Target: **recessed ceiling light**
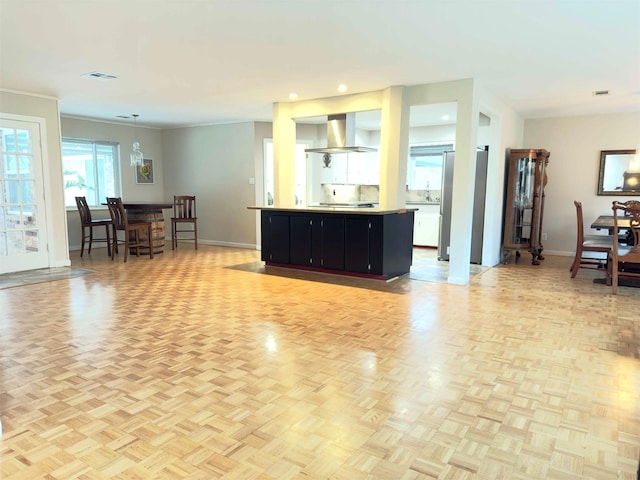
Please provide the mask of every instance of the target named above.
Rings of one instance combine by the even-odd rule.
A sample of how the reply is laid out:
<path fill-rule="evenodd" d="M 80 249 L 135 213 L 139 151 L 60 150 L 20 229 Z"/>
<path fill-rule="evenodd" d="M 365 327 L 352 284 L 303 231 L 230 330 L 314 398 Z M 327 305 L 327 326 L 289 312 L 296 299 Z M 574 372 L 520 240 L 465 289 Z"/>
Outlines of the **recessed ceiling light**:
<path fill-rule="evenodd" d="M 342 93 L 343 92 L 347 91 L 347 86 L 344 84 L 340 84 L 337 89 L 337 91 Z"/>
<path fill-rule="evenodd" d="M 299 97 L 298 96 L 297 94 L 292 92 L 292 93 L 289 94 L 289 99 L 291 100 L 295 100 Z"/>
<path fill-rule="evenodd" d="M 86 73 L 80 76 L 87 78 L 93 78 L 105 80 L 110 80 L 118 78 L 114 75 L 96 71 L 92 72 Z"/>
<path fill-rule="evenodd" d="M 450 116 L 446 114 L 442 116 L 441 119 L 442 120 L 444 121 L 449 120 Z"/>
<path fill-rule="evenodd" d="M 594 97 L 595 96 L 605 96 L 610 94 L 610 91 L 608 90 L 597 90 L 593 92 Z"/>

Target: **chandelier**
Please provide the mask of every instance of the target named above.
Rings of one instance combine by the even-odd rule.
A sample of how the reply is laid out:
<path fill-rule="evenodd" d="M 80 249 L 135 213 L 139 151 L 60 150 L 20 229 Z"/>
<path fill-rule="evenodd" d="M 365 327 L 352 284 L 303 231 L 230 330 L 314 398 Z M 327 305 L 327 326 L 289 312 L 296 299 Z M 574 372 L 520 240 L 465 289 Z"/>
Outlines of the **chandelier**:
<path fill-rule="evenodd" d="M 142 166 L 144 157 L 142 152 L 140 149 L 140 143 L 136 140 L 137 136 L 137 120 L 138 114 L 133 114 L 134 122 L 134 140 L 132 146 L 132 151 L 130 155 L 130 162 L 131 166 L 135 167 Z"/>

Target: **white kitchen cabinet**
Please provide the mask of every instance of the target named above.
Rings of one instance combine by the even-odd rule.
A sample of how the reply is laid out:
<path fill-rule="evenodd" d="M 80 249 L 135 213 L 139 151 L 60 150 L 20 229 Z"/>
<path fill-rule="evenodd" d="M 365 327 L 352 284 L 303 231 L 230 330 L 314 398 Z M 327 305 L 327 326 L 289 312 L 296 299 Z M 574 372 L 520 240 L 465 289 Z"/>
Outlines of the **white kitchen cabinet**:
<path fill-rule="evenodd" d="M 329 184 L 333 183 L 333 174 L 334 176 L 333 168 L 333 164 L 331 164 L 331 165 L 327 167 L 323 165 L 320 170 L 320 184 Z"/>
<path fill-rule="evenodd" d="M 380 155 L 378 151 L 374 152 L 370 152 L 364 153 L 364 173 L 363 184 L 370 185 L 379 185 L 380 181 Z"/>
<path fill-rule="evenodd" d="M 360 185 L 365 184 L 366 167 L 363 153 L 355 153 L 353 154 L 349 154 L 347 158 L 348 165 L 347 166 L 347 183 L 355 185 Z"/>
<path fill-rule="evenodd" d="M 347 179 L 349 184 L 360 185 L 379 185 L 379 152 L 361 152 L 359 153 L 353 153 L 348 155 L 348 166 Z"/>
<path fill-rule="evenodd" d="M 363 153 L 332 154 L 331 162 L 329 167 L 322 167 L 321 172 L 321 183 L 326 184 L 376 185 L 379 184 L 379 152 L 361 152 Z"/>
<path fill-rule="evenodd" d="M 438 247 L 439 231 L 439 205 L 408 205 L 408 207 L 413 208 L 418 207 L 418 211 L 415 212 L 414 229 L 413 244 L 419 246 Z"/>
<path fill-rule="evenodd" d="M 328 167 L 322 166 L 320 175 L 321 183 L 324 184 L 344 184 L 348 183 L 347 174 L 348 171 L 347 166 L 347 154 L 332 154 L 330 165 Z"/>

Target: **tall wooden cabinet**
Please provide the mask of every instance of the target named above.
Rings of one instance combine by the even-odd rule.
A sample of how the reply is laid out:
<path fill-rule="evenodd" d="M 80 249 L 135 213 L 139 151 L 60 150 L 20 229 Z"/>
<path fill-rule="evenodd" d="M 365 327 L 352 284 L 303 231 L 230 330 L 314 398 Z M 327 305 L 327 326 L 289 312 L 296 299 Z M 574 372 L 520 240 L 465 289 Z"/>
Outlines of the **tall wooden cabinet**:
<path fill-rule="evenodd" d="M 538 265 L 543 258 L 542 229 L 545 196 L 544 189 L 547 182 L 547 167 L 549 160 L 550 152 L 542 149 L 515 149 L 510 152 L 507 168 L 507 187 L 505 199 L 505 208 L 503 236 L 503 262 L 506 263 L 511 253 L 515 252 L 517 260 L 522 250 L 530 251 L 532 257 L 532 265 Z"/>

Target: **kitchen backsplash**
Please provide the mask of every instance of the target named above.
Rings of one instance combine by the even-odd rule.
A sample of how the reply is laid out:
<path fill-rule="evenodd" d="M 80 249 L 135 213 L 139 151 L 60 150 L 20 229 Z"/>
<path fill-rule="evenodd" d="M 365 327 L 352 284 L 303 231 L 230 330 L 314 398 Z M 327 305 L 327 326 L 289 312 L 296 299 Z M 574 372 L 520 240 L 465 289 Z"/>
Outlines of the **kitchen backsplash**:
<path fill-rule="evenodd" d="M 347 203 L 368 202 L 377 203 L 379 200 L 379 185 L 362 185 L 340 184 L 321 184 L 323 197 L 321 202 L 326 203 Z"/>
<path fill-rule="evenodd" d="M 436 203 L 440 203 L 441 195 L 441 189 L 431 189 L 429 190 L 407 190 L 406 202 L 419 202 Z"/>
<path fill-rule="evenodd" d="M 379 185 L 331 184 L 322 184 L 322 203 L 349 203 L 366 202 L 379 203 Z M 440 190 L 408 190 L 406 192 L 406 202 L 417 202 L 440 203 Z"/>

